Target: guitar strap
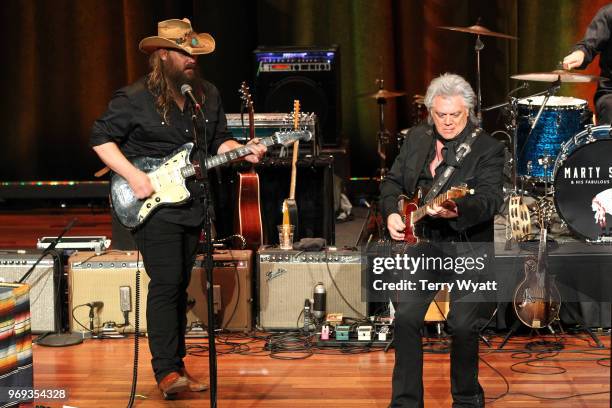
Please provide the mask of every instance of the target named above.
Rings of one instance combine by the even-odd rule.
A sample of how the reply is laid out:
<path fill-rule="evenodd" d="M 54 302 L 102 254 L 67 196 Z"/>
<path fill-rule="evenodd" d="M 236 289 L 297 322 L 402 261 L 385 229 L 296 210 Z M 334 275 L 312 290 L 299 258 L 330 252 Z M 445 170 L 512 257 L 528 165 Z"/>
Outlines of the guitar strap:
<path fill-rule="evenodd" d="M 434 199 L 439 193 L 454 173 L 456 169 L 460 166 L 463 160 L 471 151 L 471 146 L 481 132 L 483 128 L 475 128 L 464 142 L 459 145 L 456 150 L 456 162 L 451 167 L 450 165 L 442 172 L 436 175 L 433 182 L 432 188 L 431 188 L 423 201 L 426 203 Z"/>

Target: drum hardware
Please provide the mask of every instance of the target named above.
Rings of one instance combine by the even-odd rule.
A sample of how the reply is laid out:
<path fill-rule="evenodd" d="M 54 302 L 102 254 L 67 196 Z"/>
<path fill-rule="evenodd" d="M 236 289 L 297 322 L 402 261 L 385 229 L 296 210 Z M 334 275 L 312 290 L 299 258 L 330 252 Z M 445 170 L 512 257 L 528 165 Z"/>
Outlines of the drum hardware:
<path fill-rule="evenodd" d="M 587 83 L 596 82 L 606 78 L 591 75 L 576 73 L 560 69 L 555 71 L 520 74 L 511 76 L 512 79 L 527 81 L 544 82 L 551 82 L 558 81 L 564 83 Z"/>
<path fill-rule="evenodd" d="M 480 53 L 484 48 L 484 44 L 481 40 L 480 36 L 489 36 L 514 40 L 517 40 L 517 37 L 512 36 L 505 34 L 492 31 L 485 27 L 480 25 L 480 19 L 479 17 L 475 25 L 467 27 L 462 27 L 440 26 L 438 28 L 446 30 L 456 31 L 476 35 L 476 39 L 474 49 L 476 56 L 476 79 L 477 83 L 476 90 L 477 99 L 476 110 L 476 114 L 479 126 L 482 124 L 482 114 L 481 107 L 482 103 L 481 80 L 480 57 Z"/>
<path fill-rule="evenodd" d="M 543 111 L 545 107 L 551 96 L 553 96 L 559 89 L 561 84 L 560 80 L 556 80 L 558 81 L 553 82 L 545 92 L 543 101 L 541 105 L 535 118 L 531 124 L 530 130 L 526 138 L 524 146 L 521 150 L 521 155 L 527 145 L 532 134 L 539 121 Z M 530 106 L 532 102 L 531 99 L 528 99 Z"/>
<path fill-rule="evenodd" d="M 377 133 L 377 152 L 380 159 L 380 168 L 376 171 L 381 175 L 379 179 L 381 183 L 385 177 L 388 169 L 386 167 L 386 147 L 389 141 L 390 132 L 385 128 L 384 119 L 384 108 L 387 102 L 387 99 L 399 97 L 407 94 L 402 91 L 392 91 L 384 89 L 384 79 L 375 79 L 379 87 L 377 92 L 369 94 L 359 95 L 363 97 L 375 98 L 379 109 L 379 129 Z M 369 242 L 373 240 L 382 240 L 384 236 L 384 222 L 377 205 L 372 204 L 369 209 L 368 215 L 362 227 L 360 235 L 357 244 L 361 244 Z"/>

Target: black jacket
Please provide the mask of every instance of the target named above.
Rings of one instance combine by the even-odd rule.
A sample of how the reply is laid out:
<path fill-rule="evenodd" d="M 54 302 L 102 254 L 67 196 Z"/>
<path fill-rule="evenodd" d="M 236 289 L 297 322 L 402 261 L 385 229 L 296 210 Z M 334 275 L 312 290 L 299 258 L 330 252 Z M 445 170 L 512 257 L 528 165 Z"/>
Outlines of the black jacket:
<path fill-rule="evenodd" d="M 593 60 L 597 54 L 601 54 L 599 63 L 600 69 L 600 74 L 602 78 L 599 82 L 598 88 L 594 98 L 595 102 L 603 95 L 612 92 L 612 25 L 612 5 L 606 5 L 599 10 L 594 17 L 587 28 L 584 37 L 573 49 L 573 51 L 580 50 L 584 52 L 585 56 L 583 64 L 577 69 L 585 69 Z"/>
<path fill-rule="evenodd" d="M 441 192 L 463 183 L 474 189 L 474 194 L 456 200 L 459 217 L 448 220 L 438 219 L 434 221 L 426 219 L 432 227 L 445 231 L 440 240 L 451 241 L 493 242 L 493 219 L 503 202 L 503 192 L 502 188 L 504 163 L 505 161 L 503 144 L 482 131 L 471 147 L 471 151 L 465 158 Z M 422 171 L 433 147 L 434 134 L 432 125 L 420 125 L 410 130 L 390 171 L 381 184 L 381 203 L 384 225 L 389 214 L 398 212 L 397 205 L 398 197 L 402 194 L 412 197 L 416 191 Z M 468 123 L 468 131 L 474 126 Z"/>

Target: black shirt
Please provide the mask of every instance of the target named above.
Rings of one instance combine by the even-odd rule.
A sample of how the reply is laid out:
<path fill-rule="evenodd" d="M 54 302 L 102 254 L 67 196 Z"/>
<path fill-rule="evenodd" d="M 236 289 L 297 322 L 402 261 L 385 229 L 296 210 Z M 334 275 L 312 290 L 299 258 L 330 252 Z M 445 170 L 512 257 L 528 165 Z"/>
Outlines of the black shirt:
<path fill-rule="evenodd" d="M 600 54 L 600 60 L 599 64 L 601 72 L 600 75 L 605 78 L 599 81 L 598 89 L 595 95 L 595 102 L 601 96 L 612 92 L 612 43 L 611 39 L 612 21 L 612 5 L 608 5 L 601 8 L 597 13 L 587 28 L 584 38 L 576 44 L 573 51 L 580 50 L 584 52 L 585 56 L 583 64 L 578 69 L 583 69 L 590 64 L 597 54 Z"/>
<path fill-rule="evenodd" d="M 146 156 L 151 157 L 165 157 L 186 143 L 193 142 L 193 124 L 189 110 L 181 111 L 175 103 L 168 113 L 168 121 L 164 120 L 155 108 L 155 98 L 146 86 L 146 76 L 133 84 L 120 89 L 114 93 L 107 110 L 93 125 L 90 141 L 91 147 L 114 141 L 126 157 Z M 205 135 L 208 143 L 198 140 L 201 147 L 207 146 L 209 155 L 217 154 L 220 145 L 231 138 L 231 134 L 227 129 L 227 123 L 220 96 L 216 87 L 207 81 L 203 81 L 205 127 L 199 122 L 198 135 L 201 140 Z M 202 198 L 204 194 L 204 184 L 193 179 L 187 183 L 193 198 L 189 203 L 180 207 L 168 207 L 160 209 L 155 215 L 162 217 L 168 221 L 186 225 L 197 225 L 201 222 L 203 214 Z"/>

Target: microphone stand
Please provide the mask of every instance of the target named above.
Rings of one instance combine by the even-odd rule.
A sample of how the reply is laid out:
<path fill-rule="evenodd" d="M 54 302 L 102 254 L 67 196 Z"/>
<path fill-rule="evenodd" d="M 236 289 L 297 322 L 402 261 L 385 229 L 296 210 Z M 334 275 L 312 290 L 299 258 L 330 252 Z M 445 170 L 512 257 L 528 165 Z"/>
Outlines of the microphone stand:
<path fill-rule="evenodd" d="M 209 209 L 212 203 L 207 178 L 200 181 L 204 187 L 204 219 L 202 227 L 204 238 L 204 269 L 206 273 L 207 301 L 207 311 L 208 323 L 207 327 L 209 355 L 209 380 L 210 408 L 217 408 L 217 365 L 215 339 L 215 325 L 213 279 L 213 266 L 212 221 L 210 217 Z M 204 113 L 199 104 L 195 105 L 191 102 L 185 102 L 191 104 L 195 150 L 195 154 L 199 163 L 202 174 L 206 171 L 206 158 L 208 155 L 208 143 L 206 129 L 206 121 Z M 198 116 L 200 116 L 204 132 L 203 138 L 204 146 L 199 143 L 198 132 Z"/>
<path fill-rule="evenodd" d="M 34 270 L 35 268 L 49 252 L 53 251 L 62 238 L 69 230 L 73 228 L 77 221 L 77 218 L 73 218 L 60 234 L 50 244 L 42 253 L 40 257 L 37 260 L 25 274 L 16 282 L 20 284 L 24 283 Z"/>
<path fill-rule="evenodd" d="M 76 333 L 70 333 L 66 332 L 62 333 L 61 310 L 58 306 L 57 309 L 57 319 L 59 327 L 55 326 L 59 332 L 52 333 L 48 332 L 41 335 L 36 339 L 36 344 L 43 346 L 60 347 L 75 345 L 83 342 L 82 336 Z M 52 241 L 48 248 L 46 248 L 38 259 L 31 267 L 21 278 L 17 283 L 21 284 L 25 282 L 32 273 L 36 267 L 46 255 L 55 250 L 55 248 L 62 238 L 77 222 L 77 218 L 73 218 L 59 235 L 59 236 Z M 58 255 L 58 285 L 60 289 L 63 275 L 63 266 L 61 256 Z"/>

